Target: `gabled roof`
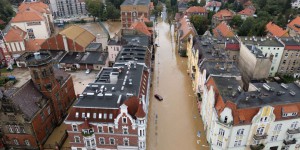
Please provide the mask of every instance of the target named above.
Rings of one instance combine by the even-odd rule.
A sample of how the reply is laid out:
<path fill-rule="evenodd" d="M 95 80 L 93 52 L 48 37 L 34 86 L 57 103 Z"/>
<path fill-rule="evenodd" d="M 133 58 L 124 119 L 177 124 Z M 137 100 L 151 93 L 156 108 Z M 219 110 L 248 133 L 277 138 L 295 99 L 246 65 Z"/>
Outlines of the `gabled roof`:
<path fill-rule="evenodd" d="M 151 34 L 149 30 L 148 29 L 148 28 L 144 22 L 134 22 L 131 26 L 130 28 L 133 29 L 137 30 L 143 33 L 148 36 L 151 36 Z"/>
<path fill-rule="evenodd" d="M 207 13 L 207 10 L 203 7 L 197 6 L 193 6 L 189 8 L 185 11 L 188 13 Z"/>
<path fill-rule="evenodd" d="M 245 8 L 245 9 L 239 12 L 238 13 L 238 14 L 243 15 L 249 16 L 253 16 L 255 12 L 255 10 L 249 8 Z"/>
<path fill-rule="evenodd" d="M 185 38 L 190 34 L 196 34 L 195 30 L 193 29 L 193 25 L 191 24 L 187 18 L 183 17 L 182 17 L 179 22 L 180 26 L 178 30 L 179 30 L 180 36 L 180 40 L 184 39 Z"/>
<path fill-rule="evenodd" d="M 13 27 L 12 26 L 4 37 L 6 42 L 10 42 L 23 41 L 26 35 L 26 32 L 19 28 L 20 27 L 14 26 Z"/>
<path fill-rule="evenodd" d="M 140 100 L 139 104 L 138 109 L 135 115 L 137 118 L 143 118 L 147 115 L 146 114 L 144 111 L 143 106 Z"/>
<path fill-rule="evenodd" d="M 221 7 L 221 2 L 215 1 L 211 1 L 209 2 L 204 6 L 207 7 Z"/>
<path fill-rule="evenodd" d="M 42 15 L 40 15 L 42 14 L 33 9 L 29 8 L 23 11 L 18 12 L 15 17 L 13 17 L 11 21 L 12 23 L 23 22 L 38 21 L 43 21 L 44 19 Z"/>
<path fill-rule="evenodd" d="M 298 15 L 295 19 L 290 22 L 287 26 L 295 31 L 295 32 L 299 32 L 300 30 L 300 18 Z"/>
<path fill-rule="evenodd" d="M 286 37 L 290 36 L 288 35 L 288 31 L 287 30 L 283 30 L 282 28 L 278 26 L 274 23 L 273 22 L 269 22 L 266 26 L 266 31 L 270 33 L 272 36 L 282 37 Z"/>
<path fill-rule="evenodd" d="M 214 30 L 213 28 L 213 33 L 215 37 L 234 37 L 234 33 L 231 29 L 230 26 L 227 25 L 226 22 L 222 21 Z"/>
<path fill-rule="evenodd" d="M 58 33 L 74 41 L 78 44 L 84 48 L 86 47 L 97 38 L 91 33 L 85 29 L 82 28 L 76 25 L 73 25 Z"/>
<path fill-rule="evenodd" d="M 224 9 L 217 12 L 217 13 L 212 16 L 215 18 L 219 18 L 220 19 L 224 17 L 233 17 L 235 15 L 233 11 L 226 9 Z"/>

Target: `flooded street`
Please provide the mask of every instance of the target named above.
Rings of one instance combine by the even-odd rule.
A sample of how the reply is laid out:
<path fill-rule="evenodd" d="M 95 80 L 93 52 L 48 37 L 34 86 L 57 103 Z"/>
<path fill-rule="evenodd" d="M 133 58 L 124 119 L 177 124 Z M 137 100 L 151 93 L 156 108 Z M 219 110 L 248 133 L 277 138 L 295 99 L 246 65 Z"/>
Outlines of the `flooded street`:
<path fill-rule="evenodd" d="M 191 86 L 191 81 L 187 74 L 187 58 L 180 58 L 175 50 L 175 44 L 171 37 L 170 29 L 170 25 L 164 22 L 159 22 L 157 26 L 158 36 L 156 43 L 160 46 L 157 50 L 155 60 L 155 67 L 153 76 L 150 102 L 148 120 L 147 143 L 147 150 L 202 150 L 209 149 L 206 142 L 201 119 L 198 112 L 197 107 L 196 98 L 193 93 Z M 152 96 L 157 93 L 161 95 L 165 99 L 160 102 Z M 201 138 L 197 137 L 197 132 L 201 130 Z"/>

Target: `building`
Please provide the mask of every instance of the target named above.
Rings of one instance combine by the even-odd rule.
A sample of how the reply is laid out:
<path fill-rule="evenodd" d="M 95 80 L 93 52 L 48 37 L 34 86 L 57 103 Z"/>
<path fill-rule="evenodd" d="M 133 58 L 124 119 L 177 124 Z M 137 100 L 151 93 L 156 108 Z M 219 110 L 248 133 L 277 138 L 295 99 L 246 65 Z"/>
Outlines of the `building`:
<path fill-rule="evenodd" d="M 120 52 L 113 67 L 107 68 L 103 68 L 98 74 L 94 83 L 90 83 L 79 97 L 77 102 L 72 108 L 65 122 L 68 131 L 71 148 L 75 150 L 79 148 L 84 149 L 137 149 L 146 150 L 146 135 L 148 106 L 149 104 L 150 74 L 151 54 L 147 56 L 147 49 L 139 46 L 127 45 Z"/>
<path fill-rule="evenodd" d="M 178 2 L 177 9 L 178 7 L 178 12 L 183 13 L 184 12 L 189 8 L 188 3 L 187 1 L 183 0 L 179 1 Z"/>
<path fill-rule="evenodd" d="M 207 18 L 208 13 L 206 9 L 203 7 L 197 6 L 194 6 L 190 7 L 185 11 L 186 15 L 190 17 L 190 16 L 195 15 L 200 15 L 206 18 Z"/>
<path fill-rule="evenodd" d="M 217 150 L 226 149 L 230 150 L 243 149 L 272 149 L 299 149 L 299 135 L 298 137 L 299 119 L 298 115 L 299 107 L 299 97 L 297 96 L 300 92 L 299 83 L 279 84 L 274 82 L 266 83 L 254 83 L 250 85 L 248 92 L 244 92 L 241 88 L 238 81 L 232 77 L 209 77 L 203 96 L 201 107 L 201 114 L 206 132 L 206 137 L 210 144 L 211 148 Z"/>
<path fill-rule="evenodd" d="M 238 63 L 239 58 L 240 46 L 239 41 L 235 38 L 237 37 L 232 37 L 234 38 L 226 38 L 224 45 L 225 47 L 225 52 L 228 57 L 229 60 L 237 61 Z"/>
<path fill-rule="evenodd" d="M 295 9 L 296 9 L 300 8 L 299 6 L 300 4 L 300 0 L 294 0 L 292 1 L 291 2 L 291 7 Z"/>
<path fill-rule="evenodd" d="M 121 51 L 122 45 L 121 40 L 118 39 L 120 38 L 116 35 L 114 38 L 109 40 L 107 44 L 107 50 L 109 55 L 108 56 L 109 66 L 112 66 L 114 63 L 118 54 L 119 54 L 119 51 Z"/>
<path fill-rule="evenodd" d="M 213 15 L 212 20 L 212 26 L 215 27 L 221 23 L 221 22 L 226 21 L 224 22 L 229 23 L 232 19 L 235 14 L 236 13 L 231 10 L 225 9 L 218 11 L 217 13 Z"/>
<path fill-rule="evenodd" d="M 233 31 L 229 25 L 226 25 L 228 24 L 224 21 L 222 21 L 217 27 L 213 29 L 213 35 L 217 38 L 231 38 L 235 36 L 234 32 Z"/>
<path fill-rule="evenodd" d="M 269 71 L 269 76 L 273 78 L 278 71 L 278 68 L 281 60 L 284 48 L 284 46 L 277 38 L 271 37 L 240 37 L 240 39 L 239 40 L 243 42 L 246 45 L 253 45 L 257 47 L 257 48 L 261 50 L 262 54 L 266 57 L 270 58 L 272 61 L 272 65 Z"/>
<path fill-rule="evenodd" d="M 240 53 L 239 57 L 238 66 L 240 70 L 242 75 L 242 79 L 244 84 L 244 88 L 247 89 L 249 85 L 249 82 L 253 80 L 262 80 L 268 77 L 270 72 L 270 69 L 273 64 L 272 61 L 272 56 L 263 55 L 265 54 L 260 49 L 253 45 L 247 45 L 242 42 L 240 44 Z"/>
<path fill-rule="evenodd" d="M 186 56 L 187 50 L 187 44 L 191 35 L 194 36 L 197 34 L 196 29 L 195 31 L 194 27 L 190 21 L 187 17 L 188 16 L 185 16 L 181 18 L 179 22 L 177 22 L 176 27 L 176 33 L 177 31 L 176 38 L 176 42 L 178 47 L 178 51 L 181 57 L 182 56 Z"/>
<path fill-rule="evenodd" d="M 87 15 L 88 13 L 86 9 L 86 4 L 84 0 L 50 0 L 50 6 L 52 13 L 55 18 L 60 17 L 71 17 L 78 16 Z"/>
<path fill-rule="evenodd" d="M 289 37 L 288 30 L 285 30 L 278 26 L 274 23 L 273 22 L 269 22 L 266 26 L 267 35 L 273 37 Z"/>
<path fill-rule="evenodd" d="M 67 110 L 71 105 L 75 98 L 75 94 L 72 77 L 64 72 L 53 68 L 49 53 L 32 53 L 27 55 L 26 60 L 32 78 L 20 88 L 12 88 L 1 92 L 5 95 L 1 97 L 1 106 L 0 115 L 1 119 L 0 123 L 1 129 L 4 134 L 4 144 L 7 148 L 20 149 L 39 149 L 40 146 L 44 144 L 47 139 L 56 126 L 61 123 L 66 115 Z"/>
<path fill-rule="evenodd" d="M 299 34 L 300 28 L 300 17 L 298 16 L 290 22 L 289 23 L 287 26 L 287 28 L 289 31 L 289 35 L 293 37 L 295 36 L 299 36 L 300 32 Z"/>
<path fill-rule="evenodd" d="M 221 2 L 217 1 L 210 1 L 206 2 L 205 8 L 210 11 L 218 12 L 222 4 Z"/>
<path fill-rule="evenodd" d="M 256 10 L 248 7 L 243 10 L 239 12 L 238 11 L 238 15 L 241 15 L 241 17 L 243 20 L 247 20 L 245 19 L 249 17 L 254 17 L 255 11 Z"/>
<path fill-rule="evenodd" d="M 292 38 L 280 38 L 280 41 L 285 45 L 283 55 L 281 59 L 278 71 L 279 74 L 284 75 L 291 75 L 295 78 L 299 78 L 300 68 L 299 56 L 300 48 L 300 43 L 299 41 Z"/>
<path fill-rule="evenodd" d="M 146 18 L 149 19 L 150 15 L 150 0 L 126 0 L 120 5 L 122 27 L 125 28 L 129 28 L 134 22 L 138 21 L 138 17 L 139 19 L 142 15 Z"/>
<path fill-rule="evenodd" d="M 95 42 L 96 38 L 93 34 L 86 30 L 76 25 L 73 25 L 67 28 L 62 31 L 61 31 L 56 35 L 48 39 L 41 45 L 41 49 L 48 50 L 63 50 L 73 52 L 85 52 L 86 48 L 92 43 Z"/>
<path fill-rule="evenodd" d="M 53 19 L 49 6 L 47 5 L 42 2 L 23 2 L 18 8 L 18 13 L 17 11 L 16 16 L 11 19 L 10 25 L 12 26 L 16 26 L 25 31 L 30 39 L 46 39 L 50 37 L 52 32 L 54 31 L 53 20 Z"/>

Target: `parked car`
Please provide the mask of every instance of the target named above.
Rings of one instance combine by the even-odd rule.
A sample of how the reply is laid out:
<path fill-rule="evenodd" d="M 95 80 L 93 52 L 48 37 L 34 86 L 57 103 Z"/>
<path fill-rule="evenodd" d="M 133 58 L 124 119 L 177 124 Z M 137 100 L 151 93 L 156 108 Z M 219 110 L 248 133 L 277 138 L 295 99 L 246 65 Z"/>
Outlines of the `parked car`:
<path fill-rule="evenodd" d="M 91 72 L 90 68 L 89 70 L 88 68 L 85 73 L 88 74 Z"/>
<path fill-rule="evenodd" d="M 154 95 L 154 96 L 157 100 L 162 101 L 163 99 L 163 97 L 157 94 Z"/>

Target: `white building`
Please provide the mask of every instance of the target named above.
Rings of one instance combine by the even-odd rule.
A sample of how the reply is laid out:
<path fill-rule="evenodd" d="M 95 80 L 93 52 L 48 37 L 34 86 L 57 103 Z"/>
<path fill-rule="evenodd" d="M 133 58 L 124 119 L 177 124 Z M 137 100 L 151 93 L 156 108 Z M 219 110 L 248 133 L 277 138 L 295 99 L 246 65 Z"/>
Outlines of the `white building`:
<path fill-rule="evenodd" d="M 108 42 L 107 46 L 108 56 L 109 64 L 110 66 L 113 65 L 116 59 L 116 58 L 121 50 L 122 49 L 121 40 L 119 40 L 119 39 L 116 35 L 114 39 L 110 39 Z"/>
<path fill-rule="evenodd" d="M 45 39 L 49 38 L 53 29 L 53 18 L 49 8 L 48 5 L 45 4 L 41 2 L 23 2 L 18 8 L 18 12 L 14 18 L 12 18 L 11 22 L 11 26 L 16 26 L 23 30 L 23 31 L 27 32 L 29 38 L 34 39 Z"/>
<path fill-rule="evenodd" d="M 207 10 L 211 11 L 218 12 L 222 4 L 221 2 L 215 1 L 207 1 L 205 7 Z"/>
<path fill-rule="evenodd" d="M 300 0 L 292 0 L 291 3 L 292 8 L 296 8 L 294 9 L 300 8 Z"/>
<path fill-rule="evenodd" d="M 201 113 L 208 142 L 211 144 L 211 148 L 215 150 L 221 150 L 226 149 L 231 150 L 254 149 L 268 149 L 272 150 L 289 149 L 300 149 L 300 129 L 299 127 L 300 119 L 298 115 L 300 106 L 300 88 L 299 83 L 279 84 L 274 82 L 268 83 L 259 83 L 251 84 L 248 92 L 243 92 L 235 78 L 221 77 L 209 77 L 208 81 L 204 90 L 201 108 Z"/>
<path fill-rule="evenodd" d="M 52 13 L 53 13 L 54 17 L 69 17 L 76 16 L 87 15 L 86 6 L 85 1 L 83 0 L 50 0 L 50 5 Z"/>
<path fill-rule="evenodd" d="M 265 57 L 270 57 L 272 61 L 272 64 L 270 69 L 269 74 L 270 77 L 274 77 L 278 70 L 282 56 L 284 49 L 284 45 L 279 41 L 275 38 L 271 37 L 256 37 L 252 36 L 254 37 L 239 37 L 242 42 L 246 45 L 254 45 L 259 49 L 260 49 Z"/>

